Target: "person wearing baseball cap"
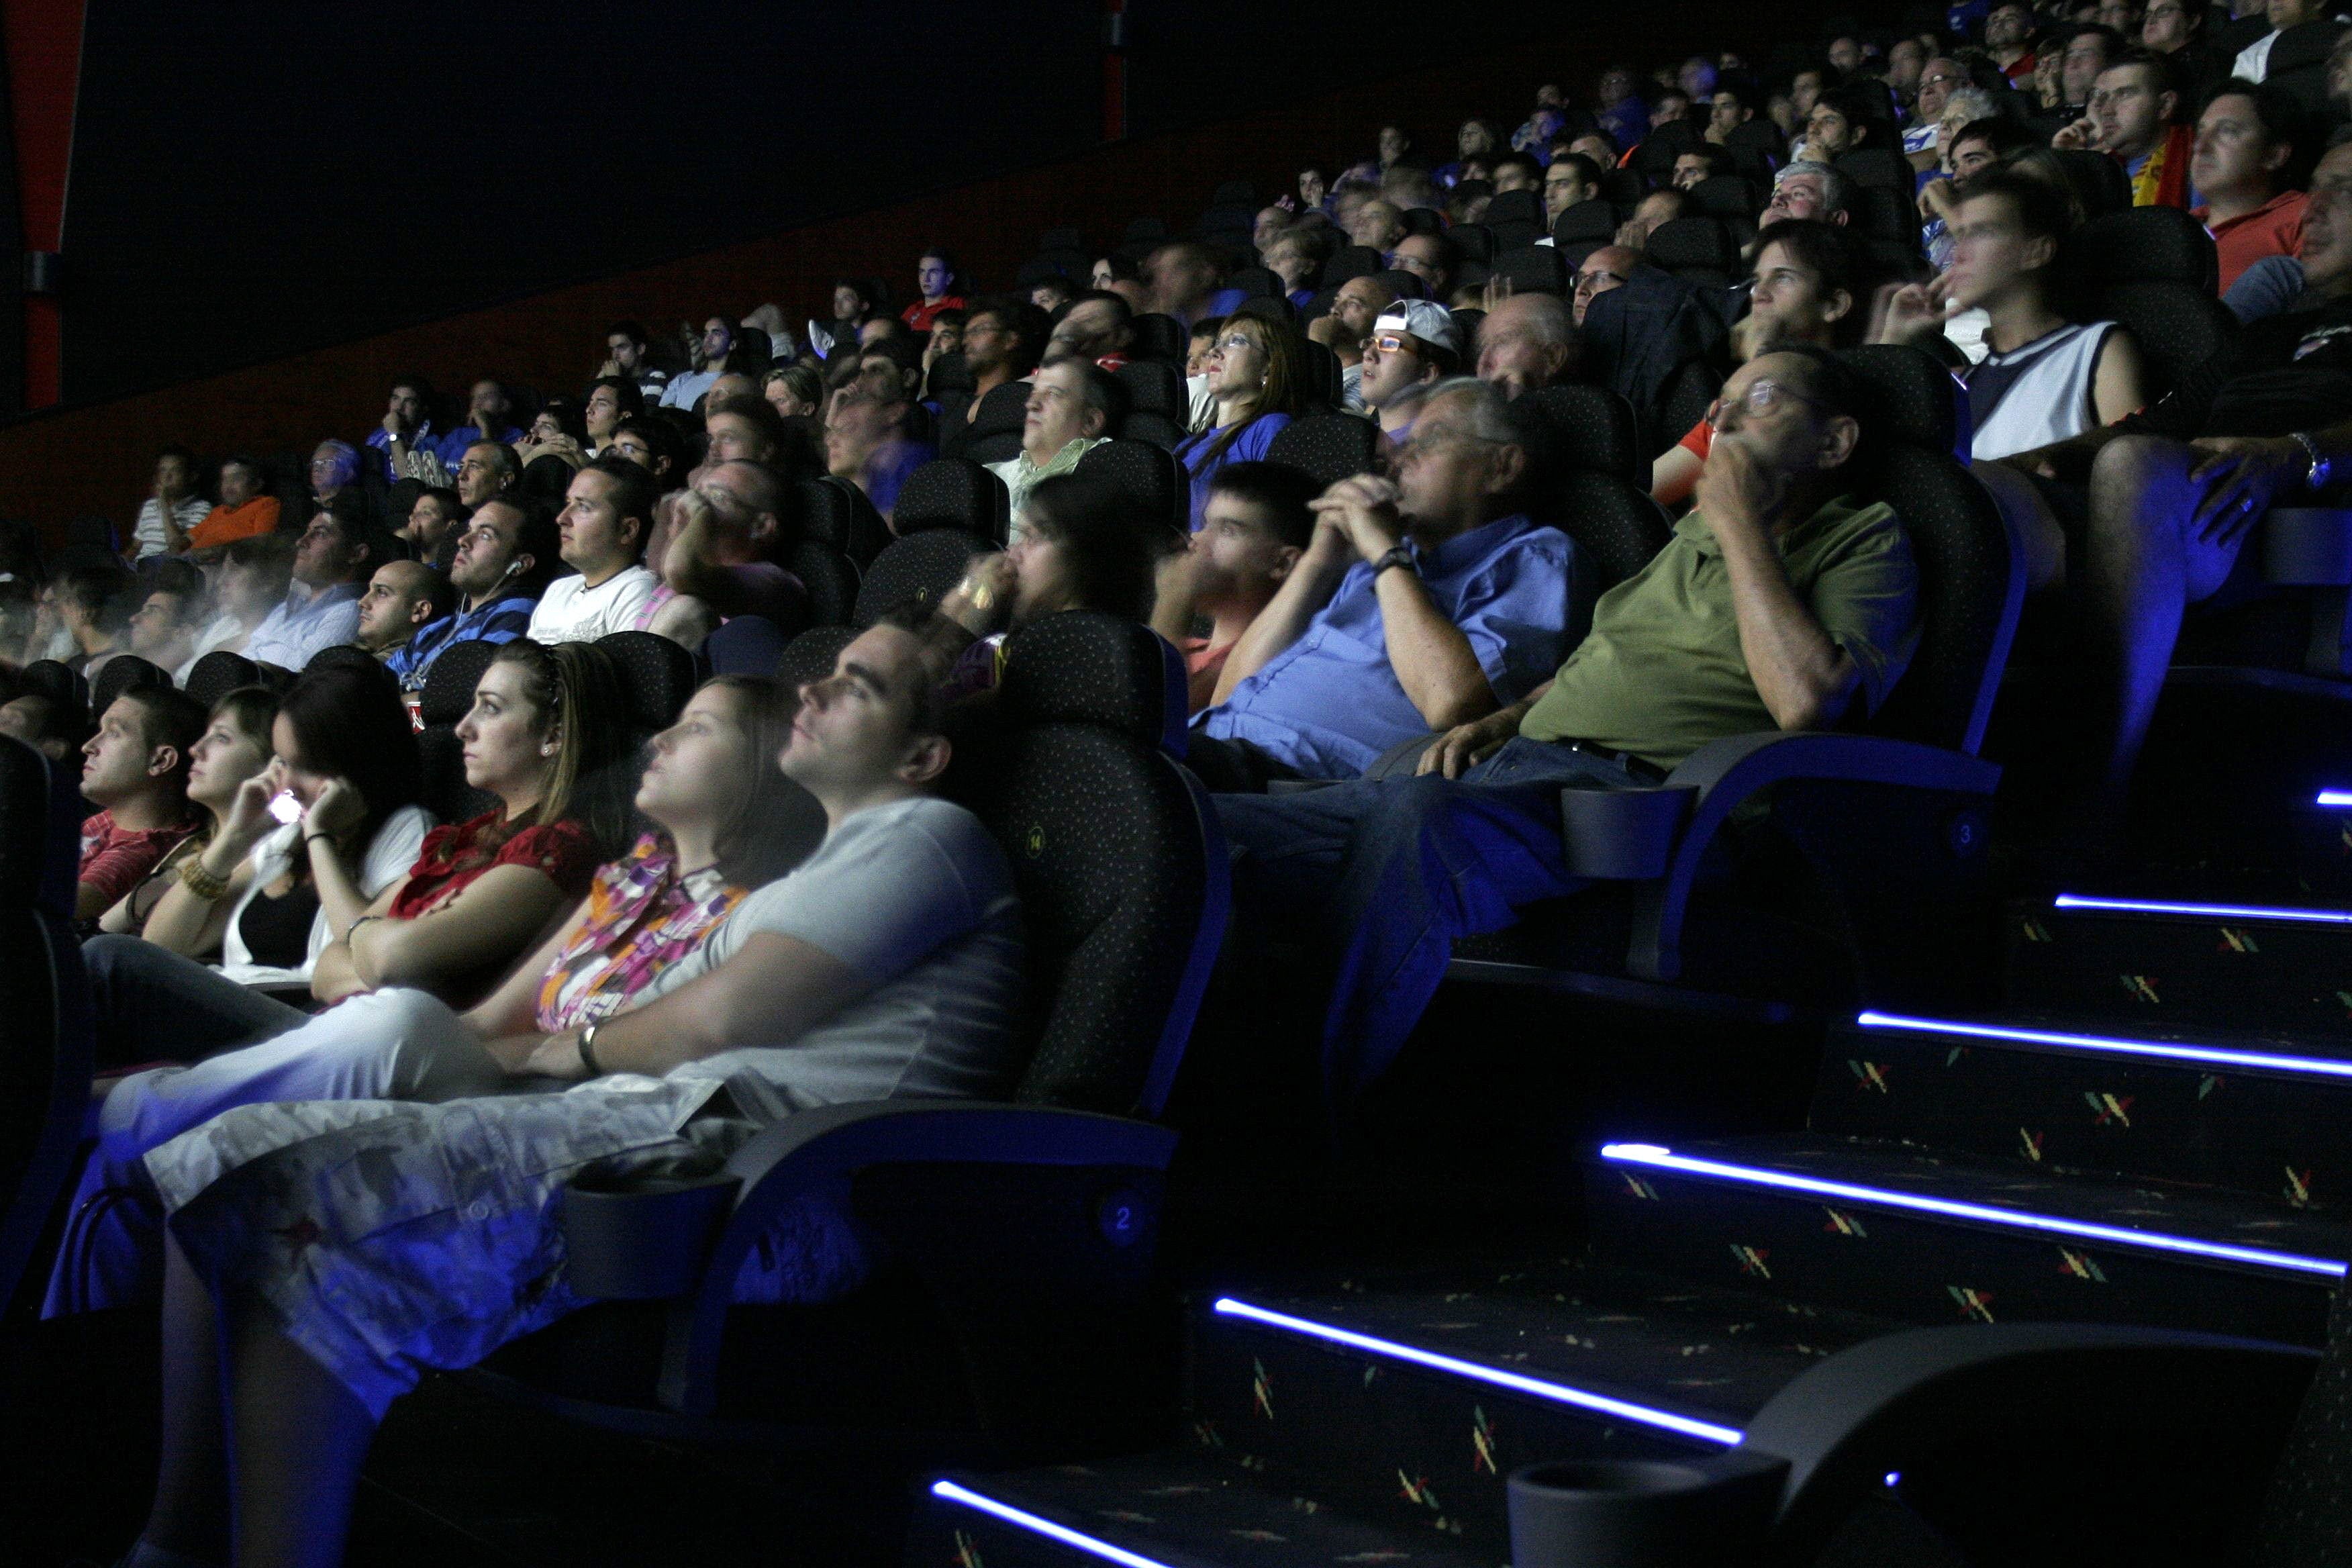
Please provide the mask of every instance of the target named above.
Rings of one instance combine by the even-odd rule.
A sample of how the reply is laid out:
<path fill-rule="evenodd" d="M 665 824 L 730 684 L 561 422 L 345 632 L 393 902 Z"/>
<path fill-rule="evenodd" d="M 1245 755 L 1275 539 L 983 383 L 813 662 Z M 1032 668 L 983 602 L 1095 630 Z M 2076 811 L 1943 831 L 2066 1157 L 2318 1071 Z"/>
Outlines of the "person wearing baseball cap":
<path fill-rule="evenodd" d="M 1402 441 L 1407 436 L 1425 388 L 1459 371 L 1462 331 L 1446 307 L 1425 300 L 1399 300 L 1387 306 L 1377 318 L 1363 348 L 1361 390 L 1365 407 L 1377 420 L 1387 441 Z"/>

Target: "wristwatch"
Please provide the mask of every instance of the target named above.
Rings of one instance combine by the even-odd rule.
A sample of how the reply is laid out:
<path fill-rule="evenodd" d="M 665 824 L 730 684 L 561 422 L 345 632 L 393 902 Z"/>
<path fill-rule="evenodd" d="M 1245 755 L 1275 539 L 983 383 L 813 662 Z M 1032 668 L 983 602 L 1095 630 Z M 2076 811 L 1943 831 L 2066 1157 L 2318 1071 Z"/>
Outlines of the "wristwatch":
<path fill-rule="evenodd" d="M 2330 483 L 2332 461 L 2323 454 L 2315 437 L 2309 432 L 2291 432 L 2291 437 L 2304 448 L 2308 458 L 2308 466 L 2304 479 L 2305 489 L 2314 494 L 2323 489 Z"/>
<path fill-rule="evenodd" d="M 1423 575 L 1418 560 L 1409 542 L 1400 542 L 1389 550 L 1374 563 L 1373 575 L 1375 579 L 1391 567 L 1402 567 L 1417 578 Z"/>

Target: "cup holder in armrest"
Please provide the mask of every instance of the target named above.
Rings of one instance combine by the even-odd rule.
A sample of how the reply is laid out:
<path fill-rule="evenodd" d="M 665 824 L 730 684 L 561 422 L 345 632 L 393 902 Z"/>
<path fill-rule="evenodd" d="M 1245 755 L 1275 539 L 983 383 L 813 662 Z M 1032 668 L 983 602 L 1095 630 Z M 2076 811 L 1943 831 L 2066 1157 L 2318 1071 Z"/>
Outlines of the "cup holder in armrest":
<path fill-rule="evenodd" d="M 1620 789 L 1564 789 L 1560 795 L 1566 866 L 1572 875 L 1598 879 L 1639 880 L 1662 876 L 1699 793 L 1694 786 Z"/>
<path fill-rule="evenodd" d="M 604 1300 L 662 1300 L 691 1291 L 740 1188 L 740 1177 L 721 1175 L 690 1180 L 632 1180 L 625 1185 L 600 1186 L 592 1176 L 575 1180 L 563 1190 L 559 1221 L 566 1245 L 568 1283 L 583 1296 Z"/>

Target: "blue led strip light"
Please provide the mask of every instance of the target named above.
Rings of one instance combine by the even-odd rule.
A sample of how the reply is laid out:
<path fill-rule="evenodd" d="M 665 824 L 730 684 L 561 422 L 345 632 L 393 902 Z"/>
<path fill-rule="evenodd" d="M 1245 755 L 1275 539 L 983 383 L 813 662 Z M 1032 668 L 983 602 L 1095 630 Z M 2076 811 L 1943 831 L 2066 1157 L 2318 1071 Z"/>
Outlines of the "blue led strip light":
<path fill-rule="evenodd" d="M 2132 1056 L 2275 1073 L 2310 1075 L 2352 1079 L 2352 1060 L 2289 1056 L 2169 1042 L 2111 1037 L 2013 1026 L 1915 1017 L 1865 1011 L 1855 1021 L 1863 1028 L 1905 1031 L 2043 1046 L 2072 1051 Z"/>
<path fill-rule="evenodd" d="M 2107 899 L 2061 893 L 2053 900 L 2053 908 L 2113 912 L 2137 913 L 2243 921 L 2352 925 L 2352 910 L 2323 910 Z"/>
<path fill-rule="evenodd" d="M 2315 800 L 2316 805 L 2323 807 L 2338 808 L 2352 807 L 2352 790 L 2336 789 L 2326 789 L 2319 792 Z"/>
<path fill-rule="evenodd" d="M 1264 1309 L 1232 1299 L 1220 1299 L 1213 1305 L 1214 1312 L 1312 1337 L 1356 1350 L 1397 1359 L 1447 1373 L 1696 1438 L 1736 1447 L 1743 1438 L 1740 1430 L 1624 1401 L 1561 1384 L 1487 1366 L 1412 1346 Z"/>
<path fill-rule="evenodd" d="M 950 1480 L 940 1479 L 929 1488 L 933 1496 L 965 1506 L 1125 1568 L 1171 1568 L 1171 1564 L 1119 1547 L 969 1489 Z"/>
<path fill-rule="evenodd" d="M 2221 1261 L 2268 1270 L 2340 1278 L 2347 1271 L 2344 1261 L 2200 1240 L 1832 1181 L 1681 1155 L 1659 1146 L 1636 1143 L 1605 1144 L 1599 1152 L 1607 1161 L 1955 1218 L 2011 1229 L 2023 1229 L 2119 1246 Z"/>

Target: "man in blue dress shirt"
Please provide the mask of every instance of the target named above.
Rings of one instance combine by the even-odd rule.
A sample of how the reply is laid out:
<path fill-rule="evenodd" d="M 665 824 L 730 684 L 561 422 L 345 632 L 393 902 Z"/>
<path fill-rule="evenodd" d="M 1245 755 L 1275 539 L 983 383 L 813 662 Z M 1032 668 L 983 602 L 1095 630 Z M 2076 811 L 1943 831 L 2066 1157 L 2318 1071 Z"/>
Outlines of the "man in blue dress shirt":
<path fill-rule="evenodd" d="M 1318 525 L 1307 552 L 1230 655 L 1227 668 L 1243 672 L 1229 699 L 1194 720 L 1204 779 L 1231 787 L 1272 777 L 1354 778 L 1402 742 L 1486 715 L 1547 679 L 1579 637 L 1591 595 L 1579 592 L 1576 548 L 1560 531 L 1534 523 L 1520 509 L 1530 475 L 1530 459 L 1497 389 L 1465 376 L 1432 387 L 1408 441 L 1396 450 L 1393 480 L 1365 475 L 1340 481 L 1315 503 Z"/>

